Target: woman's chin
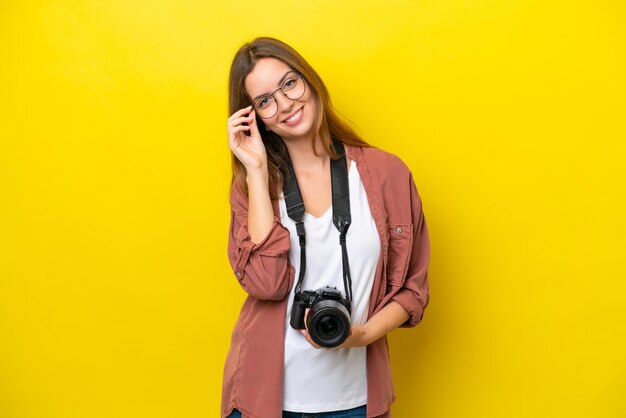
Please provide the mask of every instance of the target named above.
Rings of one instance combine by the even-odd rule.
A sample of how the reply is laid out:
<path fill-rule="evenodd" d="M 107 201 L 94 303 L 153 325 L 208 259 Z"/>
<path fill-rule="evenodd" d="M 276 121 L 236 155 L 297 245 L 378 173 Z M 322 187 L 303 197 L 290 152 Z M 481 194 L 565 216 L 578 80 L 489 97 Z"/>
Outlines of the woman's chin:
<path fill-rule="evenodd" d="M 285 139 L 294 140 L 306 138 L 310 138 L 312 134 L 312 129 L 309 127 L 299 126 L 298 129 L 292 129 L 285 132 L 279 133 L 280 136 Z"/>

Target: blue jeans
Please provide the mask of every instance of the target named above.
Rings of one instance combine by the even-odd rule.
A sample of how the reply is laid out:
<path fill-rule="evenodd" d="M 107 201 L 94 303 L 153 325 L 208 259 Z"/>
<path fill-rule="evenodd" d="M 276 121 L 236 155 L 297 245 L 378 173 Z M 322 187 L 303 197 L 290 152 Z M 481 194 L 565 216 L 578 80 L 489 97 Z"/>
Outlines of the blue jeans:
<path fill-rule="evenodd" d="M 364 405 L 359 407 L 351 409 L 345 410 L 328 412 L 316 413 L 305 413 L 297 412 L 283 411 L 283 418 L 366 418 L 366 405 Z M 240 412 L 236 408 L 228 418 L 241 418 L 242 416 Z"/>

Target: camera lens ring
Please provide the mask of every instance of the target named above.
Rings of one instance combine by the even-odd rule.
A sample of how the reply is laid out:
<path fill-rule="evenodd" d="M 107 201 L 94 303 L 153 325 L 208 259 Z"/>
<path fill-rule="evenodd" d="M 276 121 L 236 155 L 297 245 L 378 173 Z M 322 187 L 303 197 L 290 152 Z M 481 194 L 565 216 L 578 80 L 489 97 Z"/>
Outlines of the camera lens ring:
<path fill-rule="evenodd" d="M 350 315 L 346 307 L 336 300 L 325 299 L 317 302 L 312 305 L 307 317 L 307 328 L 313 341 L 323 348 L 330 348 L 335 347 L 343 343 L 347 338 L 349 334 L 351 325 L 350 319 Z"/>

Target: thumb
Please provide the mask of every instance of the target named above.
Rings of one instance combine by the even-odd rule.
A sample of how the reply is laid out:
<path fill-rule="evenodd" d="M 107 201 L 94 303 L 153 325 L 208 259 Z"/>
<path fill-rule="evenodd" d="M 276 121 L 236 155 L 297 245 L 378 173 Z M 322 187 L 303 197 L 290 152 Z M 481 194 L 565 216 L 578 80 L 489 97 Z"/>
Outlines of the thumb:
<path fill-rule="evenodd" d="M 250 128 L 250 133 L 251 135 L 260 137 L 261 136 L 259 132 L 256 117 L 256 113 L 253 109 L 250 114 L 252 117 L 252 122 L 249 124 Z"/>

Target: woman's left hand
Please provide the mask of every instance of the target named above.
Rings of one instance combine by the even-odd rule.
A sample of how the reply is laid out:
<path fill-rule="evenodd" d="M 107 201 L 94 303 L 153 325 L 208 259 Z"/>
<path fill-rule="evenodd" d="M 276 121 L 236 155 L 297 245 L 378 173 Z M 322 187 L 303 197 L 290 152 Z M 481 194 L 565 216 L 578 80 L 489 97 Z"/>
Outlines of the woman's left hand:
<path fill-rule="evenodd" d="M 305 338 L 311 345 L 317 349 L 333 350 L 337 349 L 346 348 L 353 348 L 365 346 L 370 343 L 366 341 L 366 334 L 364 326 L 358 325 L 352 325 L 349 334 L 347 338 L 341 345 L 334 347 L 328 348 L 319 346 L 318 344 L 313 341 L 311 337 L 306 328 L 306 317 L 308 313 L 308 308 L 305 312 L 305 329 L 301 330 L 302 333 Z"/>

